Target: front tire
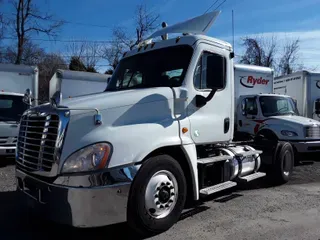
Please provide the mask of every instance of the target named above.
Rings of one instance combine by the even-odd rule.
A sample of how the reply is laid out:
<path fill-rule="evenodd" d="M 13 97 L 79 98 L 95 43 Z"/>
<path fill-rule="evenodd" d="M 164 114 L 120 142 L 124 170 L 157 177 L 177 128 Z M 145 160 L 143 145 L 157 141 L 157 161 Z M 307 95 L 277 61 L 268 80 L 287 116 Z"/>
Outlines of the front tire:
<path fill-rule="evenodd" d="M 275 183 L 276 184 L 280 185 L 281 184 L 287 183 L 291 177 L 293 172 L 294 162 L 294 152 L 293 148 L 291 144 L 287 142 L 279 142 L 277 147 L 276 150 L 272 171 L 274 179 L 273 179 Z"/>
<path fill-rule="evenodd" d="M 127 218 L 129 226 L 135 230 L 139 235 L 148 236 L 158 234 L 167 230 L 178 221 L 185 204 L 187 191 L 185 178 L 181 167 L 177 161 L 168 155 L 158 155 L 160 156 L 151 157 L 144 163 L 137 174 L 131 187 L 129 196 Z"/>

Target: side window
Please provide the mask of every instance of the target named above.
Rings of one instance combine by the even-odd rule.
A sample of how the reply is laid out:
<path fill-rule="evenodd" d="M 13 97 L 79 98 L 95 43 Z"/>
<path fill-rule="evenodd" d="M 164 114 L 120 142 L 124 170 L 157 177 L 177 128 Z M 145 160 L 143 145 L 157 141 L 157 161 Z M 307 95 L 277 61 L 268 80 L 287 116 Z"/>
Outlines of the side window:
<path fill-rule="evenodd" d="M 252 115 L 257 115 L 258 113 L 257 104 L 255 98 L 247 98 L 243 100 L 242 105 L 242 111 L 247 114 Z"/>
<path fill-rule="evenodd" d="M 215 66 L 208 66 L 207 63 L 207 57 L 209 56 L 219 58 L 216 60 L 221 62 L 221 56 L 217 54 L 206 52 L 204 52 L 200 58 L 197 65 L 195 69 L 194 76 L 194 85 L 196 89 L 208 89 L 207 84 L 207 77 L 206 75 L 207 67 L 216 68 L 218 68 Z M 225 72 L 225 67 L 224 69 L 217 69 L 217 71 L 224 71 L 222 74 L 224 75 L 224 79 L 226 75 Z"/>

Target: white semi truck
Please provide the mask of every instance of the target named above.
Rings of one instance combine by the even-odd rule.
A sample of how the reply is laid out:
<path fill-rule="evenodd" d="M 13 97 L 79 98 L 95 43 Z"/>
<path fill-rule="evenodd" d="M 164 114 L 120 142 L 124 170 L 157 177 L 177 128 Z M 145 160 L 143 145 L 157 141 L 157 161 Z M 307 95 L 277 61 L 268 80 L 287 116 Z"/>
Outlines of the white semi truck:
<path fill-rule="evenodd" d="M 299 111 L 297 110 L 295 101 L 292 97 L 297 97 L 290 92 L 279 94 L 273 94 L 273 70 L 270 68 L 248 65 L 235 65 L 235 78 L 236 114 L 236 136 L 253 136 L 262 135 L 271 140 L 280 140 L 290 142 L 293 146 L 297 156 L 303 153 L 313 153 L 320 152 L 320 122 L 307 117 L 299 116 Z M 295 88 L 297 92 L 302 92 L 303 86 L 301 84 Z M 298 106 L 301 106 L 301 102 L 305 103 L 302 98 L 298 98 Z M 312 103 L 316 98 L 314 93 Z M 280 81 L 276 79 L 275 83 Z M 275 84 L 278 86 L 282 84 Z"/>
<path fill-rule="evenodd" d="M 24 93 L 27 88 L 33 91 L 33 95 L 36 99 L 32 102 L 33 106 L 37 104 L 38 92 L 38 71 L 37 67 L 21 65 L 5 64 L 0 64 L 0 156 L 14 156 L 17 140 L 20 118 L 25 110 L 29 109 L 29 105 L 23 102 Z"/>
<path fill-rule="evenodd" d="M 51 102 L 26 111 L 22 117 L 22 123 L 29 123 L 26 127 L 20 128 L 20 133 L 25 132 L 27 137 L 19 139 L 16 161 L 17 190 L 24 196 L 34 212 L 58 222 L 78 227 L 95 227 L 127 221 L 131 227 L 141 234 L 146 235 L 159 233 L 169 229 L 178 219 L 187 202 L 193 202 L 202 197 L 263 177 L 265 173 L 259 171 L 261 163 L 268 163 L 273 167 L 271 173 L 274 180 L 281 184 L 288 181 L 293 170 L 294 153 L 291 144 L 286 142 L 269 142 L 261 138 L 256 141 L 239 143 L 232 142 L 234 130 L 235 94 L 233 52 L 231 44 L 204 35 L 220 12 L 211 12 L 182 23 L 163 28 L 152 35 L 136 49 L 125 53 L 104 92 L 62 100 L 61 92 L 57 91 L 52 97 Z M 173 32 L 182 35 L 172 38 L 166 37 Z M 160 36 L 163 40 L 155 41 Z"/>
<path fill-rule="evenodd" d="M 50 81 L 49 90 L 49 97 L 51 98 L 56 91 L 61 91 L 63 98 L 71 98 L 77 96 L 96 93 L 102 92 L 106 89 L 108 80 L 112 75 L 104 74 L 87 72 L 67 70 L 58 69 L 53 76 Z"/>
<path fill-rule="evenodd" d="M 274 79 L 274 93 L 278 94 L 282 94 L 289 95 L 296 99 L 297 103 L 297 108 L 300 115 L 305 117 L 312 118 L 316 120 L 320 120 L 320 73 L 312 72 L 304 70 L 287 75 L 280 76 Z"/>

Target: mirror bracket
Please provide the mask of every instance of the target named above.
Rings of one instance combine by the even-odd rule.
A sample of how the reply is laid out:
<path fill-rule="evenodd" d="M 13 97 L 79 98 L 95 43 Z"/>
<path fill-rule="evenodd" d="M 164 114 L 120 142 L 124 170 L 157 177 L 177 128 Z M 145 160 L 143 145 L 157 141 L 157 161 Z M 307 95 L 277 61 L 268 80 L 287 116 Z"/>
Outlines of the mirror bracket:
<path fill-rule="evenodd" d="M 212 89 L 208 96 L 206 97 L 205 97 L 201 95 L 196 95 L 196 106 L 199 108 L 205 106 L 207 103 L 208 102 L 212 99 L 215 94 L 217 90 L 218 89 Z"/>

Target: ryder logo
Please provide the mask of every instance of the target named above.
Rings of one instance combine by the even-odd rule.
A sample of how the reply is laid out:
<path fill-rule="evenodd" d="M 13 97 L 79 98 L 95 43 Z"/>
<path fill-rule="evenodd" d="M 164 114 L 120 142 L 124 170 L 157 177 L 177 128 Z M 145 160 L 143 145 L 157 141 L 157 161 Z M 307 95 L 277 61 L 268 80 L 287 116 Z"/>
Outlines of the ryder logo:
<path fill-rule="evenodd" d="M 247 88 L 252 88 L 256 85 L 267 85 L 269 82 L 270 81 L 262 78 L 263 77 L 258 78 L 254 78 L 253 76 L 242 76 L 241 75 L 240 80 L 241 85 Z"/>

